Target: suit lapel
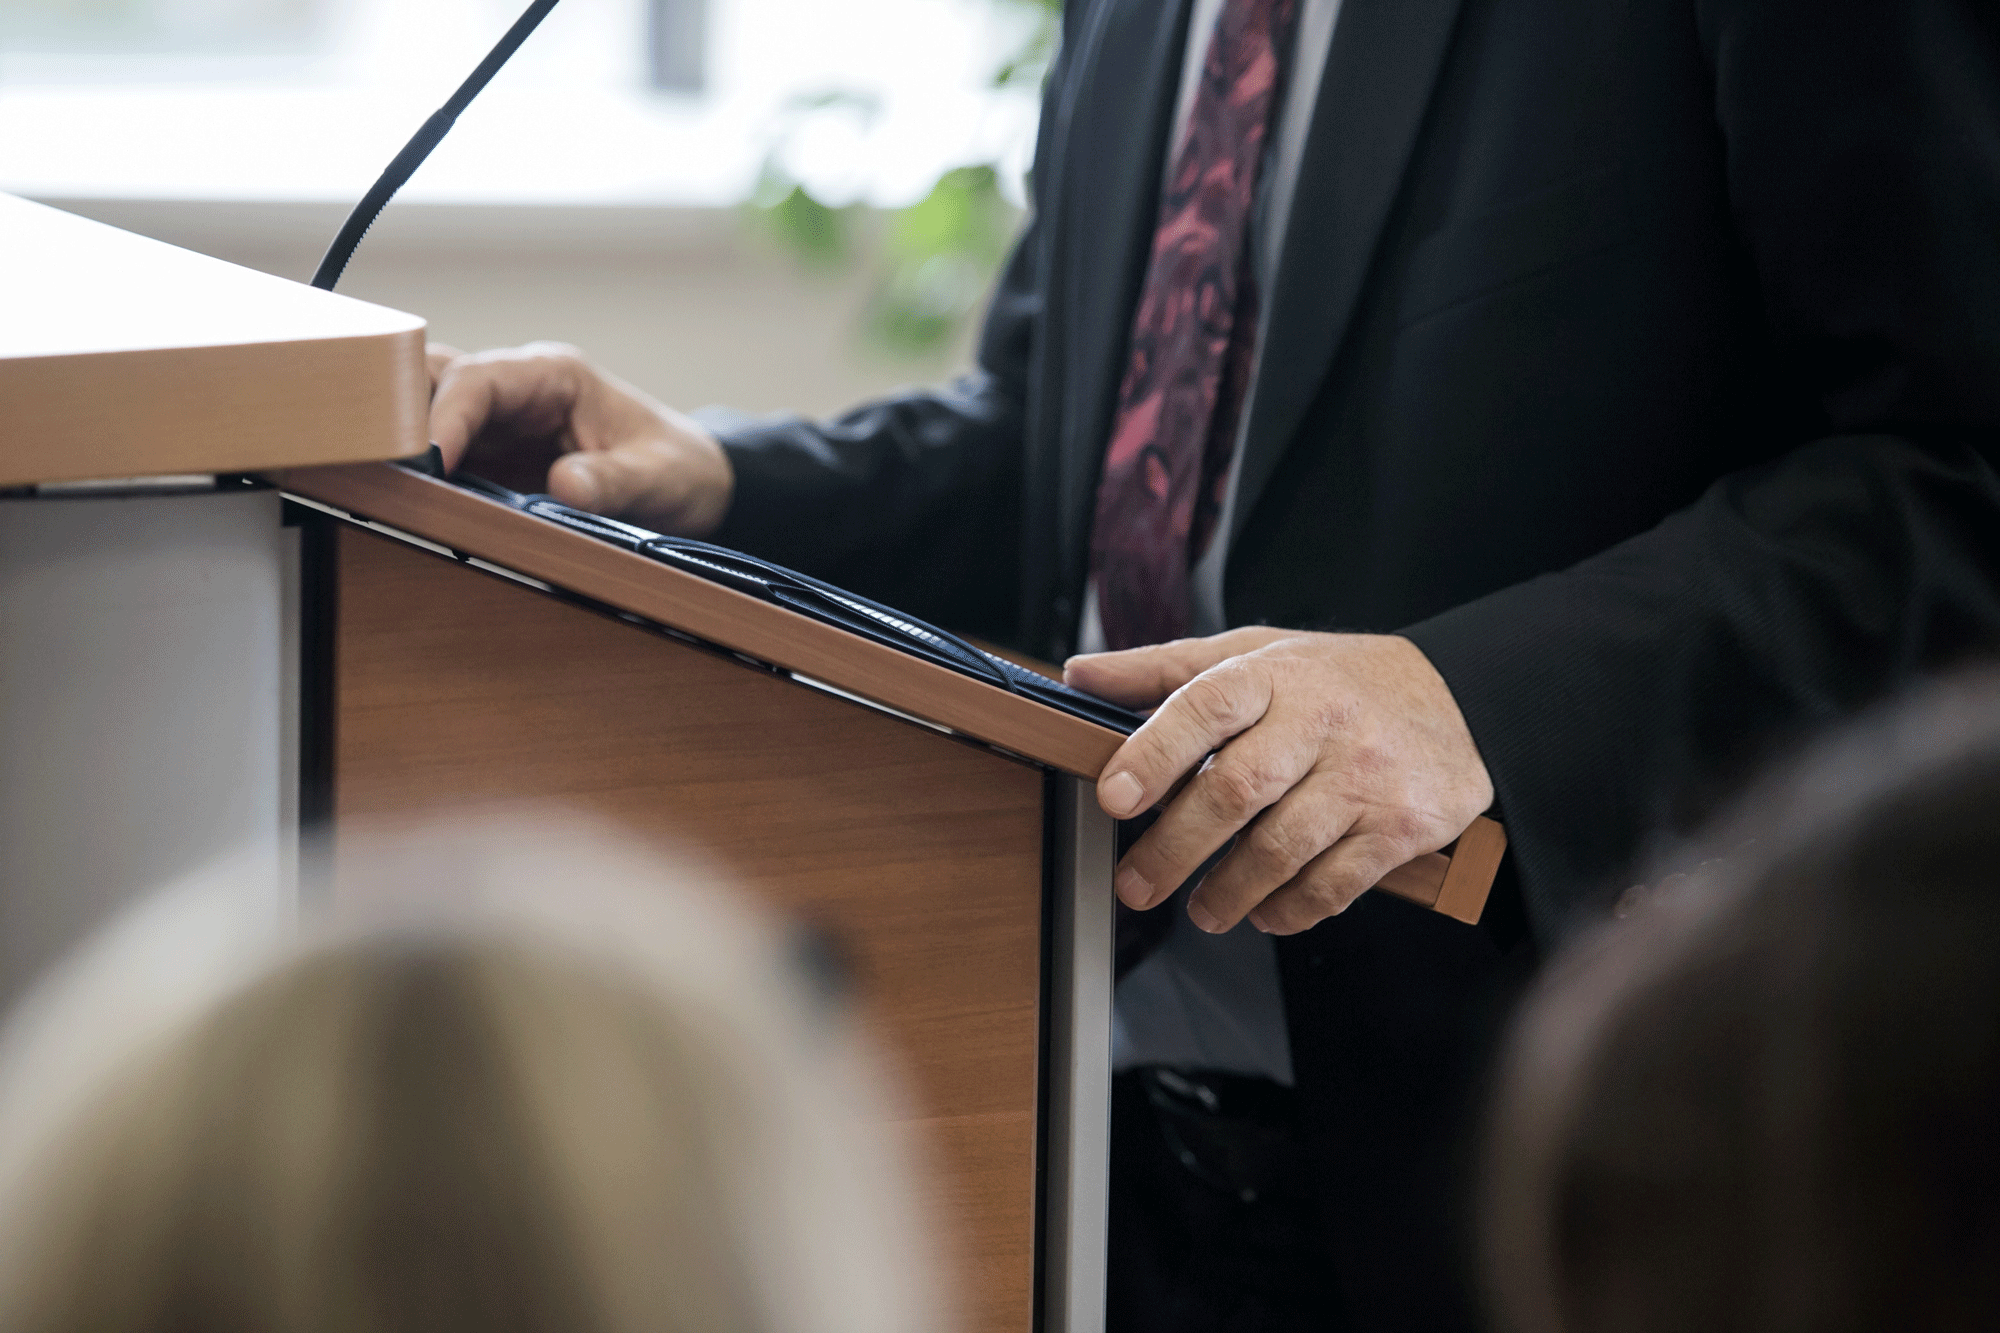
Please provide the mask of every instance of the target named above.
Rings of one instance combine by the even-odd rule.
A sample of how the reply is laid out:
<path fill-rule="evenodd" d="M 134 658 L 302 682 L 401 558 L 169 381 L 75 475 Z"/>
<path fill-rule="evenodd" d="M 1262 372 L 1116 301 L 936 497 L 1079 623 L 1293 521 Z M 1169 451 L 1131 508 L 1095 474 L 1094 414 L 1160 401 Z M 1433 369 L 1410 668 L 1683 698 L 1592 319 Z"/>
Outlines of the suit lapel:
<path fill-rule="evenodd" d="M 1424 119 L 1462 0 L 1343 0 L 1305 148 L 1269 310 L 1269 321 L 1245 443 L 1229 537 L 1233 541 L 1267 483 L 1349 329 L 1366 279 Z"/>
<path fill-rule="evenodd" d="M 1078 67 L 1053 124 L 1062 141 L 1059 253 L 1048 298 L 1062 313 L 1067 355 L 1056 379 L 1062 386 L 1062 459 L 1058 533 L 1064 546 L 1059 567 L 1077 579 L 1087 563 L 1085 548 L 1100 467 L 1127 353 L 1130 325 L 1154 229 L 1166 146 L 1186 43 L 1191 0 L 1102 0 L 1089 11 L 1079 37 Z"/>

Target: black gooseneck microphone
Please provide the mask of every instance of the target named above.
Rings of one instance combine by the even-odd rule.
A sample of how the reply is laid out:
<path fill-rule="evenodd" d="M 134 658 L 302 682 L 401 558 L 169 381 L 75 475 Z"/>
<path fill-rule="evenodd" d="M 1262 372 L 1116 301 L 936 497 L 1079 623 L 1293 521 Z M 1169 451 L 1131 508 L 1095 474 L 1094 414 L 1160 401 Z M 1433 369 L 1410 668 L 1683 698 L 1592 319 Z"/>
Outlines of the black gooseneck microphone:
<path fill-rule="evenodd" d="M 352 211 L 324 256 L 310 285 L 328 291 L 334 288 L 356 248 L 384 207 L 451 129 L 458 115 L 468 106 L 559 1 L 555 0 L 534 0 L 440 109 L 431 115 L 405 145 Z"/>

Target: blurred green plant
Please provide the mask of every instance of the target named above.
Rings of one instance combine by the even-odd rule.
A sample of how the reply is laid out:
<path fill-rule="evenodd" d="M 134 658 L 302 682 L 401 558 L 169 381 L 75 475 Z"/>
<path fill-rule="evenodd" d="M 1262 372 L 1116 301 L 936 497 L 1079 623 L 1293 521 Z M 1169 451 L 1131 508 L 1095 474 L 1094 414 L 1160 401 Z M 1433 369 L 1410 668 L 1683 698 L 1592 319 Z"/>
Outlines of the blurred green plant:
<path fill-rule="evenodd" d="M 840 114 L 857 117 L 865 130 L 880 108 L 872 97 L 845 91 L 825 91 L 794 99 L 782 109 L 747 209 L 754 224 L 807 267 L 837 273 L 865 263 L 875 274 L 860 333 L 876 349 L 910 359 L 931 359 L 948 347 L 980 304 L 1020 222 L 1020 213 L 1001 191 L 997 162 L 962 165 L 945 171 L 918 202 L 877 216 L 860 205 L 830 206 L 786 170 L 782 155 L 791 139 L 811 117 Z M 1012 26 L 1025 34 L 1000 58 L 989 80 L 992 88 L 1040 88 L 1057 50 L 1062 0 L 988 0 L 1017 19 Z"/>
<path fill-rule="evenodd" d="M 1057 52 L 1060 37 L 1063 0 L 995 0 L 1005 8 L 1015 11 L 1027 19 L 1029 35 L 996 69 L 992 81 L 994 87 L 1029 87 L 1039 92 Z"/>

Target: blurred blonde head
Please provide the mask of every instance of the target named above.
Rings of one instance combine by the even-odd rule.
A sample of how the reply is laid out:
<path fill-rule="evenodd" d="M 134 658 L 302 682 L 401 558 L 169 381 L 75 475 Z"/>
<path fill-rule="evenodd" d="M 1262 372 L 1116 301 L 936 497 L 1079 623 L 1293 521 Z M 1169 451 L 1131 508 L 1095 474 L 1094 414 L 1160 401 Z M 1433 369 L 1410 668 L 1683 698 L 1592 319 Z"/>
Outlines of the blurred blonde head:
<path fill-rule="evenodd" d="M 0 1329 L 38 1333 L 242 1330 L 264 1333 L 508 1333 L 760 1333 L 787 1330 L 930 1333 L 939 1327 L 930 1260 L 877 1062 L 787 934 L 696 888 L 692 876 L 592 828 L 519 822 L 342 847 L 342 918 L 296 933 L 274 918 L 248 928 L 230 906 L 260 899 L 246 866 L 178 887 L 119 927 L 22 1009 L 0 1049 Z"/>

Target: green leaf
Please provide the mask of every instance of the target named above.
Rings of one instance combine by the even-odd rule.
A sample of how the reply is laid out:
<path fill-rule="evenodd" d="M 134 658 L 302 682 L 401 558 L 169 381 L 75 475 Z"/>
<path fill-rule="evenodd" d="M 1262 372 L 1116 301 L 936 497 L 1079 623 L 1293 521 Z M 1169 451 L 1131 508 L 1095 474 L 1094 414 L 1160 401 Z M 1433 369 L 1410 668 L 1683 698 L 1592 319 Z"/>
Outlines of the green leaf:
<path fill-rule="evenodd" d="M 900 263 L 920 263 L 937 254 L 958 254 L 997 264 L 1014 229 L 1014 211 L 999 191 L 997 172 L 990 163 L 949 169 L 921 201 L 895 213 L 888 240 L 891 256 Z"/>
<path fill-rule="evenodd" d="M 804 263 L 823 270 L 845 267 L 853 257 L 849 209 L 832 209 L 812 196 L 802 184 L 794 184 L 769 204 L 755 199 L 750 207 L 766 232 Z M 765 177 L 774 189 L 782 185 L 782 179 L 769 174 Z"/>
<path fill-rule="evenodd" d="M 879 275 L 862 320 L 869 342 L 896 355 L 929 358 L 949 345 L 980 305 L 1018 227 L 1020 215 L 1001 192 L 993 163 L 959 166 L 943 173 L 920 201 L 890 213 L 880 234 Z M 856 261 L 856 207 L 833 209 L 818 200 L 781 166 L 782 148 L 804 119 L 827 113 L 857 114 L 870 121 L 880 110 L 875 97 L 846 90 L 830 90 L 793 97 L 780 112 L 780 127 L 754 187 L 747 211 L 785 248 L 811 267 L 833 269 Z M 1060 37 L 1062 0 L 991 0 L 996 5 L 1026 15 L 1026 36 L 995 68 L 992 87 L 1040 87 L 1055 56 Z"/>
<path fill-rule="evenodd" d="M 866 125 L 880 113 L 880 99 L 875 94 L 843 89 L 830 89 L 811 93 L 800 94 L 788 99 L 781 109 L 781 113 L 796 117 L 828 110 L 846 110 L 858 113 Z"/>

